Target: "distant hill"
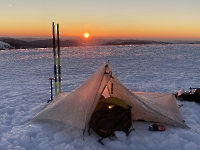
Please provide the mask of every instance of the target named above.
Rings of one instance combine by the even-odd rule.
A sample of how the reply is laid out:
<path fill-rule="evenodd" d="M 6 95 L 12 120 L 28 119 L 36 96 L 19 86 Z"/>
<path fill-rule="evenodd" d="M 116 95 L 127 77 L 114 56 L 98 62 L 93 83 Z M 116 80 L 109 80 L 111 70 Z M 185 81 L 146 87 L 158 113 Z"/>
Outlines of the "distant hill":
<path fill-rule="evenodd" d="M 146 40 L 111 40 L 113 41 L 108 41 L 102 44 L 103 45 L 132 45 L 147 44 L 172 44 L 170 42 L 166 42 L 152 41 L 148 40 L 150 41 Z"/>
<path fill-rule="evenodd" d="M 7 43 L 14 47 L 15 49 L 32 48 L 45 48 L 52 47 L 53 45 L 52 39 L 46 39 L 30 41 L 29 42 L 24 40 L 11 38 L 0 38 L 0 41 L 6 42 Z M 60 46 L 62 47 L 79 46 L 83 46 L 85 45 L 80 42 L 81 41 L 75 40 L 60 40 Z M 56 44 L 57 46 L 57 43 Z"/>
<path fill-rule="evenodd" d="M 32 46 L 28 44 L 30 43 L 24 41 L 11 38 L 0 38 L 0 41 L 6 42 L 7 43 L 16 49 L 19 49 L 25 47 L 30 47 Z"/>
<path fill-rule="evenodd" d="M 60 47 L 82 46 L 94 46 L 117 45 L 132 45 L 151 44 L 200 44 L 200 41 L 168 41 L 168 42 L 148 40 L 143 40 L 125 39 L 92 39 L 88 40 L 84 39 L 74 39 L 62 40 L 61 38 L 60 43 Z M 30 38 L 26 40 L 27 39 L 17 39 L 5 37 L 4 38 L 0 38 L 0 41 L 7 43 L 9 46 L 10 44 L 10 48 L 18 49 L 35 48 L 46 48 L 53 47 L 52 39 L 42 39 Z M 3 47 L 2 49 L 4 49 Z M 56 44 L 57 46 L 57 43 Z"/>
<path fill-rule="evenodd" d="M 14 47 L 13 47 L 9 44 L 5 42 L 1 41 L 0 42 L 0 50 L 14 49 Z"/>
<path fill-rule="evenodd" d="M 173 40 L 171 41 L 167 41 L 174 44 L 200 44 L 200 41 L 192 40 Z"/>

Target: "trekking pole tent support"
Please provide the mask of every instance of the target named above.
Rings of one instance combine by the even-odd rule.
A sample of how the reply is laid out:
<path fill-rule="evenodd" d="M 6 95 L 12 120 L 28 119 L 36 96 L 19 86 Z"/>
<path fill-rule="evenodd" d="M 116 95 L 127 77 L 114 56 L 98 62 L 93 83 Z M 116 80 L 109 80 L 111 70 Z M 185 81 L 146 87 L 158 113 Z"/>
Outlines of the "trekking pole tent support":
<path fill-rule="evenodd" d="M 61 71 L 60 56 L 60 46 L 59 31 L 59 24 L 57 24 L 57 53 L 56 50 L 56 45 L 55 30 L 55 26 L 53 21 L 52 25 L 52 29 L 53 43 L 53 52 L 54 68 L 54 77 L 53 79 L 51 77 L 50 79 L 52 79 L 51 81 L 52 83 L 52 80 L 54 79 L 54 83 L 55 96 L 59 94 L 60 92 L 61 94 Z M 51 102 L 53 99 L 53 87 L 51 84 Z"/>

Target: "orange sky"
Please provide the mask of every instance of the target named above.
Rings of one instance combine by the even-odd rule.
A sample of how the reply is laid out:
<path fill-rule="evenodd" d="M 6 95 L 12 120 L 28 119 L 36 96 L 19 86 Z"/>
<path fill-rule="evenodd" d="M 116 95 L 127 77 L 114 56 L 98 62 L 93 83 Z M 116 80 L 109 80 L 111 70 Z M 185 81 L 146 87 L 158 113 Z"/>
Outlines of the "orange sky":
<path fill-rule="evenodd" d="M 126 38 L 151 39 L 200 39 L 200 0 L 177 0 L 175 4 L 172 0 L 165 1 L 165 0 L 156 1 L 158 0 L 133 0 L 126 0 L 126 3 L 122 0 L 117 1 L 113 0 L 89 1 L 91 0 L 61 0 L 58 2 L 51 0 L 37 0 L 33 1 L 19 0 L 1 0 L 3 1 L 0 7 L 0 16 L 1 20 L 0 37 L 10 36 L 11 37 L 51 37 L 52 31 L 52 22 L 59 23 L 60 27 L 60 33 L 61 37 L 82 37 L 84 32 L 88 32 L 91 37 Z"/>

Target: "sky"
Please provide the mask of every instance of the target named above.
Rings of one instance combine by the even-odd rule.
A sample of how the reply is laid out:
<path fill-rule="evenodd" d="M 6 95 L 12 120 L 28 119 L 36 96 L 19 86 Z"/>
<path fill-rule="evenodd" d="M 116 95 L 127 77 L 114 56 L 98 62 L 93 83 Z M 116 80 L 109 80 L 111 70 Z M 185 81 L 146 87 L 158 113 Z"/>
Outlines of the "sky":
<path fill-rule="evenodd" d="M 0 37 L 51 37 L 52 31 L 52 22 L 58 23 L 60 28 L 60 36 L 65 37 L 81 37 L 86 32 L 90 33 L 90 37 L 124 38 L 149 39 L 191 39 L 193 40 L 200 39 L 200 0 L 119 0 L 58 0 L 60 1 L 51 0 L 0 0 L 0 20 L 1 24 L 0 31 Z"/>

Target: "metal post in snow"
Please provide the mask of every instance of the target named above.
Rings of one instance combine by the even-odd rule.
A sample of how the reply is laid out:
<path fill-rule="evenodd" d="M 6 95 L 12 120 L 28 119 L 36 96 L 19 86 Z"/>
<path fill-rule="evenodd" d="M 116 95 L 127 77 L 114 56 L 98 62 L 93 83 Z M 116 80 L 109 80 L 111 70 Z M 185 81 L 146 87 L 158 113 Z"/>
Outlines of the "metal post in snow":
<path fill-rule="evenodd" d="M 55 78 L 49 78 L 50 82 L 50 87 L 51 99 L 47 101 L 49 102 L 53 101 L 53 83 L 52 83 L 54 79 Z"/>
<path fill-rule="evenodd" d="M 60 57 L 60 45 L 59 32 L 59 24 L 57 24 L 57 41 L 58 55 L 58 94 L 61 93 L 61 70 Z"/>
<path fill-rule="evenodd" d="M 53 50 L 54 64 L 54 81 L 55 95 L 59 94 L 58 93 L 57 88 L 57 66 L 56 63 L 57 65 L 56 60 L 56 50 L 55 37 L 55 30 L 54 21 L 53 23 Z"/>

